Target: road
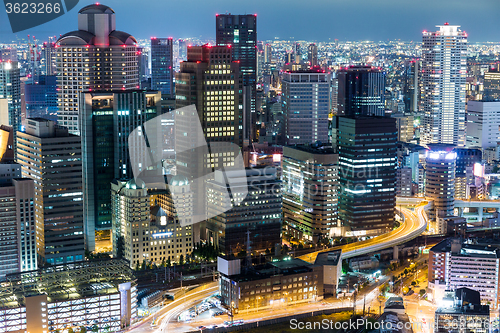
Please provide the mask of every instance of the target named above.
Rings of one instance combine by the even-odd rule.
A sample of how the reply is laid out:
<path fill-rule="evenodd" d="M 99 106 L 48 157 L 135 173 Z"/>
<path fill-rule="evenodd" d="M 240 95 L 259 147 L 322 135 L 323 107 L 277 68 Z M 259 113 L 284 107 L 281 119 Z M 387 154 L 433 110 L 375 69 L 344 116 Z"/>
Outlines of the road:
<path fill-rule="evenodd" d="M 298 258 L 313 264 L 319 252 L 327 252 L 338 249 L 342 249 L 342 259 L 346 259 L 370 253 L 402 244 L 415 238 L 425 231 L 427 226 L 427 221 L 424 210 L 424 205 L 417 206 L 414 212 L 406 208 L 398 209 L 404 214 L 404 222 L 396 229 L 388 233 L 363 241 L 353 243 L 315 252 L 301 256 Z"/>
<path fill-rule="evenodd" d="M 181 312 L 190 307 L 194 304 L 211 295 L 215 294 L 218 290 L 218 282 L 213 282 L 208 284 L 203 285 L 188 292 L 183 296 L 168 304 L 155 314 L 150 316 L 145 320 L 131 327 L 127 332 L 140 333 L 156 333 L 165 332 L 166 323 L 177 316 L 179 312 Z M 162 324 L 157 328 L 152 328 L 151 325 L 153 319 L 157 319 Z"/>

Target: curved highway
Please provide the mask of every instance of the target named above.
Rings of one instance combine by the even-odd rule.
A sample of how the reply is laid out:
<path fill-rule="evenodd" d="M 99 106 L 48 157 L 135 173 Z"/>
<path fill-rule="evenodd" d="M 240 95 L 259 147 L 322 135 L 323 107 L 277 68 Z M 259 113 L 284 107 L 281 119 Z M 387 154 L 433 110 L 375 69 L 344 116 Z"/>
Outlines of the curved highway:
<path fill-rule="evenodd" d="M 388 233 L 366 240 L 315 252 L 305 255 L 298 258 L 313 264 L 319 252 L 327 252 L 338 249 L 342 249 L 342 258 L 345 259 L 370 253 L 405 243 L 415 238 L 425 231 L 427 226 L 427 219 L 424 210 L 426 202 L 421 200 L 420 204 L 416 208 L 414 212 L 406 208 L 401 208 L 397 210 L 400 210 L 404 216 L 404 222 L 396 229 Z"/>

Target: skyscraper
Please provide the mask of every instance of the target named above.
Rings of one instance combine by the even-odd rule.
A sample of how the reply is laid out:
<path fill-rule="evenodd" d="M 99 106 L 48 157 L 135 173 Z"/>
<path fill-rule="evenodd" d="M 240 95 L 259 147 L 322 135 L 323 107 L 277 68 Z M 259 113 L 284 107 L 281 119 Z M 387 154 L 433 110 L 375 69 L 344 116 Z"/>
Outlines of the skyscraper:
<path fill-rule="evenodd" d="M 421 144 L 438 143 L 452 144 L 460 146 L 465 146 L 465 97 L 467 46 L 467 34 L 459 29 L 459 26 L 453 26 L 446 23 L 438 27 L 440 31 L 432 32 L 423 31 L 422 60 L 422 67 L 421 72 L 422 88 L 421 97 L 423 105 L 423 110 L 421 134 Z"/>
<path fill-rule="evenodd" d="M 239 172 L 228 172 L 229 185 L 220 173 L 212 180 L 208 181 L 206 194 L 208 198 L 207 210 L 212 217 L 207 221 L 207 240 L 220 248 L 221 252 L 227 255 L 233 254 L 247 249 L 247 242 L 249 238 L 251 250 L 262 252 L 268 249 L 274 250 L 276 244 L 281 244 L 282 212 L 281 182 L 277 177 L 275 168 L 261 167 L 262 168 L 246 169 L 246 180 L 243 182 Z M 241 203 L 236 203 L 234 199 L 239 197 L 239 189 L 247 190 L 247 181 L 249 186 L 246 198 Z M 232 197 L 226 196 L 230 189 Z"/>
<path fill-rule="evenodd" d="M 230 45 L 232 49 L 232 59 L 239 62 L 240 70 L 242 76 L 243 104 L 243 139 L 251 141 L 256 138 L 256 124 L 257 119 L 256 110 L 256 91 L 257 69 L 257 16 L 249 14 L 245 15 L 218 14 L 216 17 L 216 42 L 218 46 L 225 46 Z"/>
<path fill-rule="evenodd" d="M 308 144 L 320 141 L 324 143 L 328 142 L 328 117 L 330 110 L 330 74 L 317 70 L 310 70 L 306 71 L 289 71 L 283 73 L 282 86 L 282 108 L 285 121 L 285 145 L 302 144 Z"/>
<path fill-rule="evenodd" d="M 152 73 L 151 78 L 151 89 L 161 91 L 161 93 L 174 97 L 174 85 L 173 80 L 174 76 L 173 61 L 173 40 L 171 37 L 167 38 L 159 38 L 153 37 L 151 40 L 151 69 Z"/>
<path fill-rule="evenodd" d="M 420 97 L 419 82 L 420 60 L 405 61 L 404 83 L 403 88 L 403 95 L 405 107 L 405 113 L 415 113 L 419 111 L 418 109 Z"/>
<path fill-rule="evenodd" d="M 38 261 L 37 246 L 42 238 L 43 245 L 43 236 L 38 233 L 42 230 L 36 230 L 35 223 L 34 188 L 34 180 L 25 178 L 17 178 L 8 180 L 4 178 L 5 183 L 0 183 L 0 209 L 2 213 L 0 216 L 0 230 L 2 237 L 0 240 L 0 247 L 2 251 L 0 258 L 0 278 L 2 278 L 7 274 L 23 271 L 28 271 L 37 269 L 37 259 Z M 0 164 L 0 169 L 5 165 Z"/>
<path fill-rule="evenodd" d="M 55 75 L 49 76 L 41 75 L 37 83 L 28 83 L 24 85 L 24 98 L 26 106 L 26 118 L 42 118 L 57 121 L 58 102 L 57 101 L 57 78 Z"/>
<path fill-rule="evenodd" d="M 269 44 L 265 44 L 264 47 L 264 63 L 271 63 L 272 61 L 272 46 Z"/>
<path fill-rule="evenodd" d="M 80 135 L 78 124 L 79 113 L 78 106 L 78 93 L 82 91 L 101 91 L 139 89 L 136 39 L 128 33 L 116 30 L 115 12 L 107 6 L 100 4 L 93 4 L 80 9 L 78 17 L 78 30 L 64 34 L 57 41 L 57 46 L 58 102 L 59 106 L 58 119 L 58 124 L 67 127 L 72 134 Z"/>
<path fill-rule="evenodd" d="M 283 200 L 284 230 L 289 236 L 312 243 L 316 243 L 323 239 L 330 239 L 330 234 L 337 225 L 337 220 L 338 154 L 334 149 L 320 146 L 297 145 L 283 148 Z"/>
<path fill-rule="evenodd" d="M 338 71 L 337 75 L 338 81 L 338 115 L 351 116 L 384 116 L 385 112 L 385 72 L 377 68 L 369 66 L 352 66 Z"/>
<path fill-rule="evenodd" d="M 43 56 L 42 61 L 43 59 L 43 74 L 46 75 L 50 76 L 58 74 L 57 73 L 57 67 L 56 63 L 57 55 L 57 47 L 56 43 L 49 38 L 49 42 L 44 42 L 43 45 L 42 52 Z"/>
<path fill-rule="evenodd" d="M 68 133 L 67 128 L 60 127 L 50 120 L 36 118 L 26 120 L 26 132 L 18 132 L 17 162 L 21 164 L 23 177 L 32 178 L 35 183 L 35 200 L 37 237 L 41 237 L 40 242 L 41 246 L 40 253 L 48 264 L 58 264 L 84 260 L 83 208 L 82 181 L 81 138 Z"/>
<path fill-rule="evenodd" d="M 497 66 L 489 69 L 489 71 L 484 73 L 484 95 L 483 100 L 488 101 L 500 101 L 500 64 L 497 64 Z"/>
<path fill-rule="evenodd" d="M 0 104 L 2 99 L 6 99 L 7 104 L 8 122 L 10 122 L 2 125 L 11 125 L 14 130 L 14 152 L 16 149 L 16 144 L 17 133 L 21 128 L 21 91 L 20 70 L 17 62 L 13 62 L 9 60 L 0 62 Z"/>
<path fill-rule="evenodd" d="M 469 101 L 467 107 L 468 119 L 467 117 L 466 136 L 466 146 L 470 148 L 475 147 L 483 149 L 492 148 L 496 147 L 500 141 L 500 100 L 498 101 Z"/>
<path fill-rule="evenodd" d="M 205 45 L 188 47 L 187 61 L 181 63 L 181 70 L 176 75 L 176 93 L 175 138 L 175 143 L 177 166 L 177 174 L 186 176 L 191 183 L 196 177 L 200 177 L 224 166 L 228 166 L 239 153 L 239 147 L 243 143 L 241 126 L 242 122 L 240 106 L 240 86 L 239 63 L 232 60 L 231 52 L 232 48 L 228 46 L 215 46 Z M 206 195 L 205 188 L 197 188 L 197 184 L 192 184 L 194 215 L 198 216 L 197 221 L 204 220 Z M 205 141 L 210 144 L 210 149 L 204 148 L 196 154 L 193 146 L 198 142 Z M 179 108 L 192 105 L 196 106 L 192 111 L 187 110 L 179 111 Z M 186 114 L 191 112 L 196 114 Z"/>
<path fill-rule="evenodd" d="M 426 153 L 425 188 L 425 196 L 434 200 L 434 209 L 429 211 L 429 219 L 434 220 L 450 216 L 453 216 L 455 197 L 455 173 L 457 154 L 453 150 L 455 145 L 443 144 L 429 144 L 429 149 Z M 435 230 L 436 233 L 445 230 L 443 225 L 438 223 L 438 230 Z"/>
<path fill-rule="evenodd" d="M 388 117 L 334 117 L 333 121 L 336 125 L 336 132 L 335 136 L 339 151 L 339 192 L 338 215 L 343 227 L 350 228 L 354 235 L 377 234 L 388 232 L 394 227 L 397 150 L 396 146 L 397 134 L 395 119 Z"/>
<path fill-rule="evenodd" d="M 95 230 L 111 230 L 112 225 L 111 204 L 110 192 L 112 179 L 119 179 L 128 180 L 134 177 L 129 151 L 129 135 L 133 130 L 161 113 L 161 94 L 157 92 L 146 92 L 138 90 L 123 91 L 119 90 L 107 92 L 85 92 L 80 94 L 79 109 L 81 113 L 82 145 L 84 218 L 86 245 L 87 249 L 91 251 L 95 249 Z M 137 168 L 137 170 L 145 170 L 148 166 L 144 165 Z M 149 154 L 145 151 L 141 154 Z"/>
<path fill-rule="evenodd" d="M 318 66 L 318 49 L 317 45 L 313 43 L 308 46 L 308 57 L 309 65 L 312 67 Z"/>

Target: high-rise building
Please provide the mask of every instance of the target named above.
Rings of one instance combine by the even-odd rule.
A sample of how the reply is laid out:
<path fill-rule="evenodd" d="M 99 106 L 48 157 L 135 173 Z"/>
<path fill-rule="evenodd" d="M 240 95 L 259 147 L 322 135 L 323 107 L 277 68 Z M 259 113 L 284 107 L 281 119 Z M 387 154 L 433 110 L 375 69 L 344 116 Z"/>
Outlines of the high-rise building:
<path fill-rule="evenodd" d="M 500 101 L 469 101 L 467 105 L 467 116 L 466 139 L 466 146 L 484 149 L 496 147 L 498 142 L 500 142 Z"/>
<path fill-rule="evenodd" d="M 437 143 L 452 144 L 460 146 L 465 146 L 465 95 L 467 46 L 467 34 L 459 29 L 459 27 L 446 24 L 438 27 L 440 31 L 432 32 L 423 31 L 422 62 L 421 77 L 422 85 L 421 97 L 423 105 L 422 127 L 420 136 L 422 144 Z"/>
<path fill-rule="evenodd" d="M 484 73 L 484 80 L 483 82 L 484 86 L 483 101 L 496 101 L 500 100 L 500 64 L 497 64 L 497 67 L 490 68 L 487 72 Z"/>
<path fill-rule="evenodd" d="M 57 121 L 58 104 L 57 99 L 57 78 L 55 75 L 49 76 L 41 75 L 37 83 L 26 83 L 24 86 L 24 96 L 26 115 L 27 118 L 42 118 L 50 120 Z"/>
<path fill-rule="evenodd" d="M 346 116 L 384 116 L 385 112 L 385 72 L 378 68 L 367 66 L 350 66 L 350 67 L 342 69 L 337 72 L 338 84 L 338 110 L 336 114 Z"/>
<path fill-rule="evenodd" d="M 2 177 L 2 182 L 0 182 L 0 208 L 2 212 L 0 216 L 0 231 L 2 234 L 0 241 L 0 247 L 2 250 L 2 255 L 0 258 L 0 278 L 3 278 L 7 274 L 37 269 L 37 262 L 38 258 L 37 247 L 39 245 L 40 236 L 37 232 L 35 224 L 34 189 L 34 181 L 31 179 L 6 177 L 2 167 L 15 168 L 20 172 L 20 166 L 16 164 L 0 164 L 0 174 Z"/>
<path fill-rule="evenodd" d="M 14 162 L 15 158 L 13 139 L 14 135 L 13 132 L 13 128 L 10 126 L 0 124 L 0 162 L 3 163 Z"/>
<path fill-rule="evenodd" d="M 256 93 L 257 71 L 257 15 L 248 14 L 244 15 L 216 14 L 216 44 L 219 46 L 230 46 L 232 50 L 232 59 L 239 62 L 240 69 L 240 73 L 242 80 L 243 101 L 242 105 L 243 125 L 243 139 L 252 142 L 256 137 L 256 123 L 257 119 L 256 110 Z"/>
<path fill-rule="evenodd" d="M 9 125 L 13 127 L 14 131 L 14 150 L 15 152 L 17 143 L 16 141 L 17 133 L 21 128 L 22 123 L 21 120 L 21 91 L 20 70 L 17 62 L 8 61 L 4 62 L 0 62 L 0 103 L 2 99 L 6 99 L 7 104 L 8 122 L 0 125 Z M 0 104 L 0 109 L 3 107 Z"/>
<path fill-rule="evenodd" d="M 405 109 L 404 112 L 409 114 L 413 114 L 419 111 L 420 93 L 419 84 L 420 60 L 412 60 L 410 61 L 405 61 L 404 78 L 403 93 L 403 97 Z"/>
<path fill-rule="evenodd" d="M 134 177 L 134 171 L 129 152 L 129 135 L 133 130 L 161 113 L 161 94 L 157 92 L 148 92 L 137 90 L 123 91 L 119 90 L 107 92 L 85 92 L 80 94 L 79 107 L 81 118 L 80 127 L 82 131 L 82 148 L 84 219 L 86 248 L 91 251 L 95 249 L 95 230 L 111 230 L 112 224 L 110 186 L 112 179 L 121 179 L 128 180 Z M 147 166 L 137 165 L 137 171 L 146 170 Z M 144 151 L 136 154 L 148 155 L 148 152 Z M 143 139 L 143 136 L 135 139 Z M 151 136 L 151 141 L 155 138 Z"/>
<path fill-rule="evenodd" d="M 396 174 L 396 196 L 401 197 L 411 197 L 412 195 L 412 169 L 409 167 L 402 167 L 397 169 Z"/>
<path fill-rule="evenodd" d="M 354 235 L 377 234 L 388 232 L 394 227 L 395 205 L 395 196 L 397 153 L 396 143 L 397 139 L 397 132 L 394 119 L 389 117 L 335 117 L 333 121 L 336 125 L 335 140 L 339 150 L 339 190 L 338 215 L 343 227 L 350 228 Z"/>
<path fill-rule="evenodd" d="M 222 253 L 229 255 L 245 250 L 249 247 L 253 251 L 262 252 L 268 249 L 273 250 L 276 244 L 281 244 L 282 212 L 281 181 L 277 178 L 276 169 L 269 167 L 246 169 L 246 178 L 244 182 L 239 172 L 227 172 L 228 184 L 221 173 L 217 174 L 214 180 L 208 181 L 206 194 L 208 198 L 207 211 L 211 217 L 207 222 L 207 234 L 206 238 L 209 242 L 218 246 Z M 249 192 L 243 201 L 237 200 L 244 193 Z M 231 192 L 231 196 L 224 195 Z M 243 192 L 237 192 L 240 188 Z M 247 239 L 251 240 L 248 245 Z"/>
<path fill-rule="evenodd" d="M 0 49 L 0 61 L 3 62 L 18 62 L 17 49 L 9 47 L 5 48 Z"/>
<path fill-rule="evenodd" d="M 146 184 L 141 180 L 122 181 L 114 180 L 111 187 L 113 226 L 113 255 L 117 257 L 121 256 L 129 261 L 130 267 L 134 268 L 146 261 L 147 263 L 164 264 L 168 261 L 172 262 L 178 262 L 192 251 L 193 243 L 192 226 L 188 223 L 182 226 L 180 220 L 189 219 L 192 213 L 192 196 L 187 179 L 177 175 L 171 179 L 168 189 L 159 190 L 149 193 Z M 173 203 L 176 200 L 182 200 L 183 205 L 176 210 Z"/>
<path fill-rule="evenodd" d="M 39 118 L 26 120 L 26 132 L 18 132 L 17 162 L 22 165 L 22 176 L 35 180 L 35 190 L 36 231 L 40 247 L 38 251 L 48 264 L 57 264 L 84 260 L 83 208 L 82 179 L 81 141 L 79 136 L 69 134 L 67 128 L 58 127 L 53 121 Z"/>
<path fill-rule="evenodd" d="M 173 61 L 173 38 L 160 38 L 152 37 L 151 42 L 151 89 L 160 91 L 164 94 L 174 97 L 174 85 L 173 80 L 174 76 Z"/>
<path fill-rule="evenodd" d="M 49 42 L 43 42 L 42 52 L 43 70 L 43 75 L 50 76 L 57 75 L 57 61 L 56 63 L 57 55 L 57 49 L 58 45 L 53 41 L 49 37 Z"/>
<path fill-rule="evenodd" d="M 470 288 L 479 292 L 482 304 L 491 304 L 492 309 L 497 309 L 500 302 L 500 289 L 498 284 L 498 280 L 500 272 L 499 266 L 500 262 L 500 252 L 498 244 L 494 244 L 490 241 L 478 240 L 476 244 L 472 243 L 463 243 L 458 239 L 449 238 L 442 241 L 438 244 L 430 249 L 429 254 L 429 266 L 428 275 L 429 287 L 434 295 L 434 300 L 439 304 L 444 294 L 439 290 L 454 290 L 464 287 Z"/>
<path fill-rule="evenodd" d="M 337 209 L 338 169 L 338 153 L 331 148 L 316 145 L 310 146 L 304 145 L 302 146 L 284 146 L 283 151 L 283 198 L 284 230 L 289 236 L 309 242 L 316 243 L 323 239 L 331 238 L 331 233 L 337 226 Z"/>
<path fill-rule="evenodd" d="M 145 89 L 144 85 L 146 81 L 147 83 L 149 78 L 151 77 L 149 65 L 149 59 L 150 49 L 141 47 L 137 47 L 137 56 L 139 76 L 139 80 L 141 84 L 141 89 Z"/>
<path fill-rule="evenodd" d="M 405 142 L 411 142 L 414 137 L 414 116 L 408 113 L 394 113 L 390 116 L 396 120 L 396 125 L 398 132 L 398 141 Z"/>
<path fill-rule="evenodd" d="M 308 59 L 310 67 L 313 67 L 318 66 L 318 49 L 317 45 L 313 43 L 308 46 Z"/>
<path fill-rule="evenodd" d="M 272 61 L 272 46 L 269 44 L 267 42 L 264 46 L 264 63 L 271 63 Z"/>
<path fill-rule="evenodd" d="M 425 196 L 434 199 L 434 209 L 429 212 L 429 219 L 436 220 L 437 217 L 442 218 L 453 215 L 455 196 L 455 174 L 457 153 L 453 151 L 455 145 L 439 144 L 429 144 L 429 149 L 426 153 L 425 188 Z"/>
<path fill-rule="evenodd" d="M 309 70 L 305 71 L 288 71 L 283 73 L 282 86 L 282 108 L 285 121 L 285 145 L 302 144 L 308 144 L 320 141 L 324 143 L 328 142 L 328 118 L 330 111 L 330 75 L 321 70 Z"/>
<path fill-rule="evenodd" d="M 57 45 L 58 101 L 59 106 L 58 119 L 58 124 L 67 127 L 72 134 L 81 135 L 78 126 L 79 117 L 78 100 L 78 93 L 84 91 L 105 91 L 139 89 L 139 83 L 136 39 L 128 33 L 116 30 L 115 13 L 110 7 L 100 4 L 93 4 L 80 9 L 78 17 L 78 30 L 64 34 L 57 41 Z"/>

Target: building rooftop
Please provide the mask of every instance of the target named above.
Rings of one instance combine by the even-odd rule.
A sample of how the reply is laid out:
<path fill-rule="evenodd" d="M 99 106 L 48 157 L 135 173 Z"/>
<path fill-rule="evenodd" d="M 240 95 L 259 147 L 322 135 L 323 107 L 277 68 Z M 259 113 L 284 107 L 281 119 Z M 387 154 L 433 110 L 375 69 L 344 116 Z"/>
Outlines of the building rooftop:
<path fill-rule="evenodd" d="M 253 269 L 247 272 L 243 272 L 238 275 L 231 276 L 231 279 L 238 282 L 244 282 L 265 279 L 269 278 L 273 276 L 277 276 L 298 274 L 308 272 L 312 272 L 314 265 L 308 263 L 300 259 L 294 258 L 285 258 L 285 259 L 277 261 L 266 263 L 266 264 L 253 267 Z"/>
<path fill-rule="evenodd" d="M 461 243 L 459 248 L 457 249 L 461 252 L 454 254 L 458 256 L 471 257 L 494 258 L 500 258 L 500 245 L 497 240 L 493 240 L 479 239 L 476 244 Z M 452 252 L 452 243 L 453 239 L 449 238 L 442 241 L 433 247 L 432 247 L 430 251 L 435 252 Z"/>
<path fill-rule="evenodd" d="M 102 4 L 95 3 L 82 8 L 79 12 L 79 14 L 115 14 L 114 10 L 107 6 Z"/>
<path fill-rule="evenodd" d="M 130 269 L 128 261 L 121 259 L 105 259 L 101 260 L 84 261 L 67 264 L 54 265 L 32 271 L 9 274 L 0 282 L 0 309 L 15 308 L 26 305 L 25 297 L 46 294 L 50 302 L 116 293 L 119 291 L 119 285 L 128 282 L 135 282 L 135 277 L 132 270 Z"/>
<path fill-rule="evenodd" d="M 342 251 L 343 250 L 339 249 L 337 250 L 326 252 L 322 252 L 317 255 L 316 259 L 314 264 L 319 266 L 330 265 L 337 266 L 341 260 L 341 255 Z"/>
<path fill-rule="evenodd" d="M 334 154 L 338 153 L 331 147 L 333 146 L 323 145 L 320 143 L 315 143 L 317 144 L 303 145 L 294 145 L 286 146 L 284 147 L 302 151 L 315 154 Z"/>

